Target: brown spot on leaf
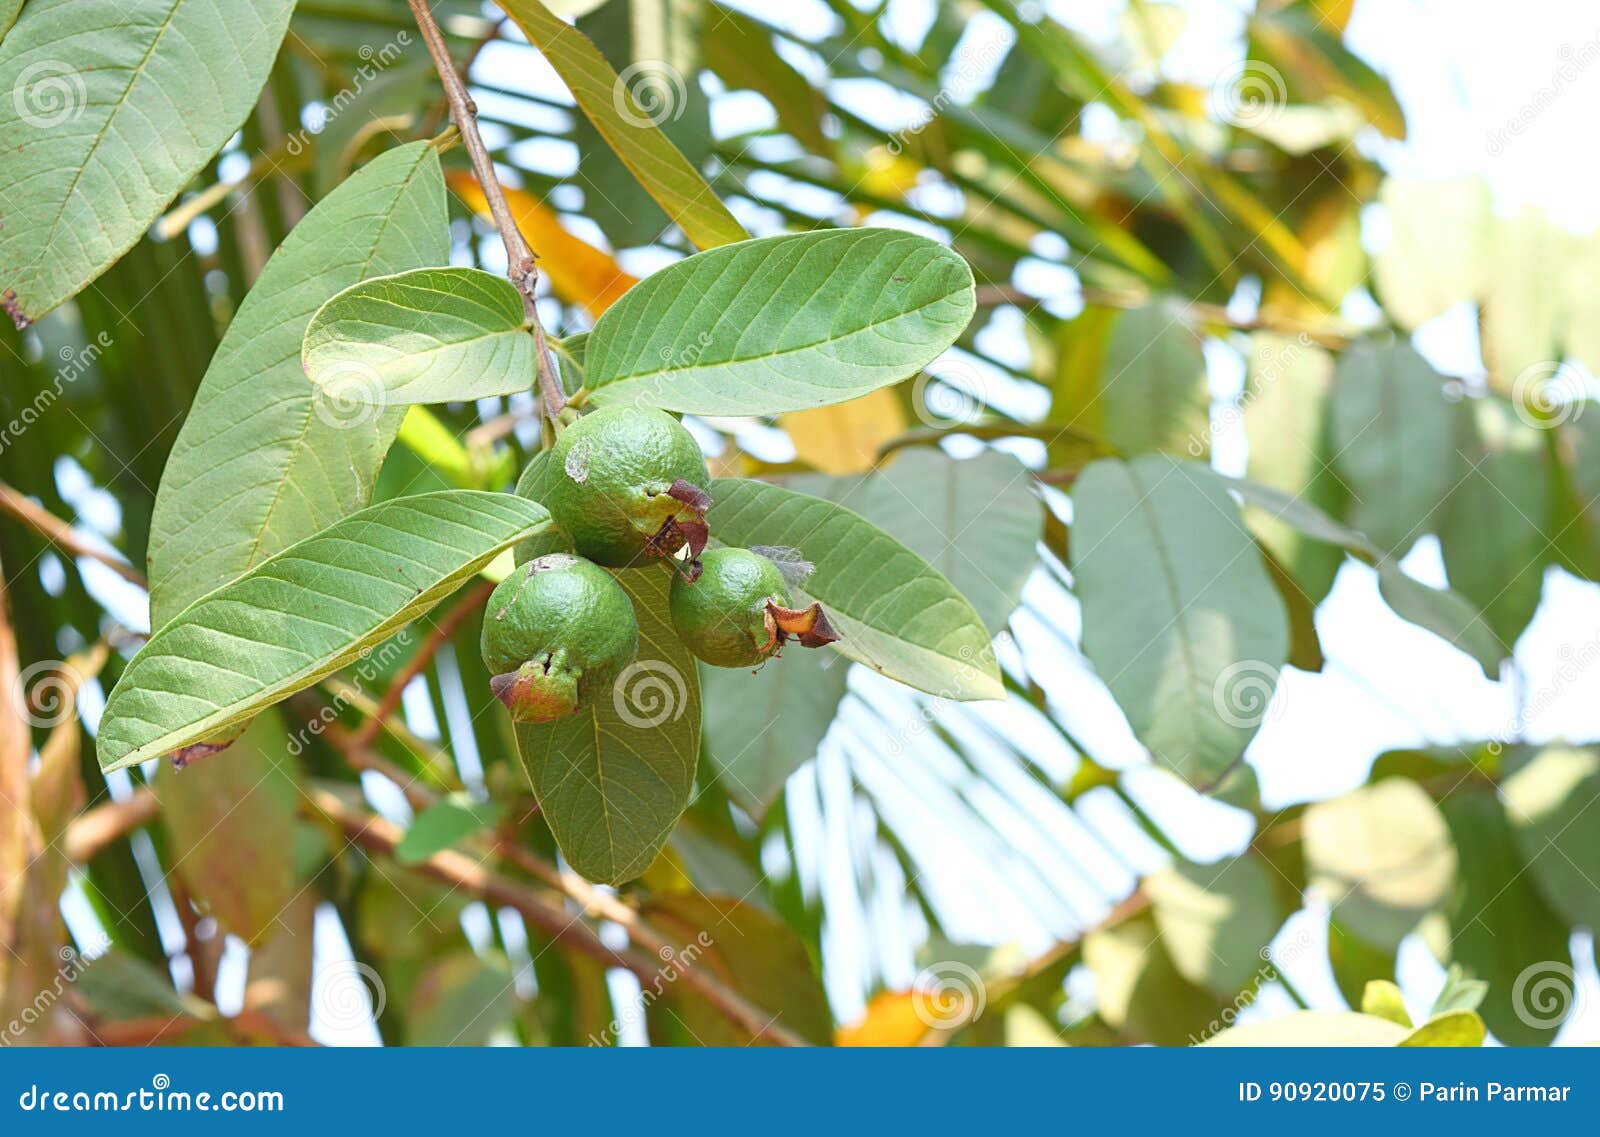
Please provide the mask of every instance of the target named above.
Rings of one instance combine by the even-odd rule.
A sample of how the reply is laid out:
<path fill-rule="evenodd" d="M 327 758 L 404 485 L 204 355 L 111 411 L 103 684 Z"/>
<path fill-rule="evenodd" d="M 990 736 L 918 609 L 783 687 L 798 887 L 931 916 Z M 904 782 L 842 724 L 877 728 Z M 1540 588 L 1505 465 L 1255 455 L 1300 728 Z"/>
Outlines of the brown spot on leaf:
<path fill-rule="evenodd" d="M 193 762 L 210 757 L 225 750 L 231 746 L 233 739 L 219 743 L 202 742 L 175 750 L 170 756 L 174 770 L 181 770 Z"/>
<path fill-rule="evenodd" d="M 25 314 L 22 309 L 15 291 L 8 288 L 0 297 L 0 308 L 11 317 L 18 331 L 26 329 L 34 320 Z"/>

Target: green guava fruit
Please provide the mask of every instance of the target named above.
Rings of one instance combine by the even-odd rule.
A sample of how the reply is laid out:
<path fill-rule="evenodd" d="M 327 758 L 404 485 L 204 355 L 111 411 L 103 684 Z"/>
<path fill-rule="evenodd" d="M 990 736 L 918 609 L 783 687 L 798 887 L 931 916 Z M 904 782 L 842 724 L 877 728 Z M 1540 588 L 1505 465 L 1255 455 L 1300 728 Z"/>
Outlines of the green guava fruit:
<path fill-rule="evenodd" d="M 691 563 L 704 548 L 707 536 L 705 513 L 710 506 L 708 468 L 693 435 L 671 416 L 657 409 L 620 406 L 592 410 L 562 432 L 554 445 L 548 465 L 543 503 L 579 554 L 609 567 L 636 566 L 656 557 L 673 556 L 687 546 Z"/>
<path fill-rule="evenodd" d="M 551 721 L 574 713 L 604 696 L 634 658 L 638 647 L 638 625 L 631 599 L 610 574 L 584 558 L 564 553 L 551 553 L 518 566 L 491 594 L 485 613 L 481 646 L 484 661 L 491 674 L 490 688 L 516 721 L 534 723 Z"/>
<path fill-rule="evenodd" d="M 669 598 L 670 614 L 679 637 L 699 659 L 715 666 L 731 668 L 756 666 L 776 654 L 791 636 L 807 647 L 817 647 L 838 639 L 818 603 L 803 609 L 792 609 L 790 591 L 777 564 L 754 551 L 731 547 L 708 550 L 701 558 L 702 570 L 697 580 L 681 576 L 674 578 Z"/>

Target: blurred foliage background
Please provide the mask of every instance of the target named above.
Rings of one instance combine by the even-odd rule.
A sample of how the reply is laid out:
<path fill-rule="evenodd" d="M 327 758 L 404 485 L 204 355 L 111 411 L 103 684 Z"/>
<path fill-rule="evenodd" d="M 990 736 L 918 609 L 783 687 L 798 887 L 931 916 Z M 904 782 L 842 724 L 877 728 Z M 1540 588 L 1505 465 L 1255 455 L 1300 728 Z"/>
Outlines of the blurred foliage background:
<path fill-rule="evenodd" d="M 1482 181 L 1391 178 L 1378 158 L 1412 126 L 1386 79 L 1344 42 L 1352 2 L 1261 0 L 1245 13 L 1235 52 L 1200 83 L 1166 62 L 1198 17 L 1180 5 L 1133 0 L 1081 21 L 1011 0 L 914 4 L 581 0 L 551 5 L 596 43 L 644 111 L 753 234 L 849 225 L 899 225 L 946 240 L 974 266 L 981 311 L 958 348 L 916 378 L 852 404 L 764 420 L 691 420 L 718 473 L 760 474 L 851 503 L 956 579 L 999 636 L 1010 701 L 957 708 L 797 652 L 761 672 L 705 674 L 706 724 L 697 796 L 655 868 L 616 897 L 563 882 L 477 659 L 482 585 L 262 721 L 222 760 L 171 773 L 99 774 L 88 742 L 101 703 L 148 624 L 142 579 L 155 487 L 219 336 L 269 255 L 312 204 L 368 158 L 444 126 L 441 89 L 400 0 L 302 0 L 260 101 L 240 132 L 140 243 L 74 301 L 24 331 L 0 330 L 0 549 L 10 627 L 0 655 L 26 714 L 7 716 L 5 809 L 24 801 L 45 842 L 39 857 L 3 864 L 5 1042 L 744 1043 L 752 1031 L 679 979 L 694 968 L 812 1043 L 1096 1044 L 1200 1042 L 1242 1019 L 1278 1024 L 1265 1038 L 1402 1038 L 1547 1044 L 1593 999 L 1593 934 L 1600 915 L 1600 751 L 1538 728 L 1545 707 L 1596 691 L 1600 414 L 1589 408 L 1600 247 L 1534 209 L 1500 210 Z M 1162 452 L 1247 479 L 1245 517 L 1291 623 L 1290 662 L 1236 691 L 1250 761 L 1187 783 L 1158 760 L 1122 690 L 1108 691 L 1084 653 L 1082 603 L 1141 605 L 1140 596 L 1081 598 L 1075 581 L 1073 484 L 1092 459 Z M 547 59 L 491 4 L 434 4 L 541 267 L 546 327 L 578 334 L 636 279 L 694 248 L 574 102 L 549 60 L 584 66 L 558 36 Z M 412 411 L 376 496 L 451 486 L 507 489 L 540 438 L 530 398 Z M 505 268 L 460 149 L 446 153 L 456 263 Z M 1478 332 L 1473 368 L 1446 376 L 1406 346 L 1444 317 Z M 1446 689 L 1508 709 L 1492 723 L 1420 722 L 1409 710 Z M 1420 638 L 1427 666 L 1365 679 L 1346 664 L 1366 645 L 1409 653 Z M 1539 613 L 1577 637 L 1559 658 L 1512 651 Z M 1378 752 L 1363 717 L 1410 717 L 1417 743 Z"/>

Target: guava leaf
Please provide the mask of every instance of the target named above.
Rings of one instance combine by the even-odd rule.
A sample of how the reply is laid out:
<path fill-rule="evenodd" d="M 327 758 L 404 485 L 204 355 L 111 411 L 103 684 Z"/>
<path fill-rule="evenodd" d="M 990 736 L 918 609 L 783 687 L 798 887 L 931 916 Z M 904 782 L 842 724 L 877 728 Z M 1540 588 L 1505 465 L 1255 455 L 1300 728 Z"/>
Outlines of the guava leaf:
<path fill-rule="evenodd" d="M 421 269 L 362 281 L 333 296 L 313 316 L 305 334 L 301 358 L 306 375 L 331 401 L 385 406 L 472 400 L 530 389 L 536 379 L 534 341 L 527 328 L 521 297 L 509 280 L 478 269 L 447 267 Z"/>
<path fill-rule="evenodd" d="M 195 602 L 155 633 L 129 664 L 106 705 L 97 740 L 101 769 L 118 769 L 220 736 L 272 703 L 329 675 L 441 600 L 515 542 L 549 525 L 549 515 L 540 505 L 511 495 L 471 491 L 442 491 L 383 502 L 357 512 L 259 564 L 242 577 Z"/>
<path fill-rule="evenodd" d="M 638 655 L 605 696 L 577 714 L 548 724 L 516 724 L 517 749 L 535 796 L 565 859 L 585 878 L 618 885 L 648 870 L 690 799 L 700 745 L 701 701 L 695 660 L 673 630 L 667 610 L 672 574 L 663 566 L 617 571 L 614 576 L 633 600 L 640 632 Z"/>
<path fill-rule="evenodd" d="M 822 499 L 766 483 L 740 479 L 718 479 L 710 490 L 715 504 L 707 516 L 712 533 L 729 545 L 793 547 L 814 569 L 794 591 L 797 605 L 819 600 L 841 638 L 831 646 L 844 655 L 906 685 L 943 697 L 961 700 L 1004 698 L 1004 690 L 987 628 L 974 608 L 943 575 L 910 549 L 851 510 Z"/>
<path fill-rule="evenodd" d="M 449 242 L 443 182 L 436 153 L 423 142 L 387 151 L 358 171 L 306 215 L 272 256 L 233 319 L 206 372 L 162 476 L 151 524 L 150 551 L 152 627 L 159 628 L 188 604 L 267 558 L 368 503 L 380 465 L 399 427 L 405 408 L 383 410 L 321 398 L 302 370 L 299 352 L 311 315 L 334 293 L 366 277 L 449 261 Z"/>
<path fill-rule="evenodd" d="M 791 488 L 839 503 L 864 517 L 922 557 L 970 601 L 991 634 L 1001 631 L 1020 602 L 1022 590 L 1038 561 L 1037 544 L 1042 534 L 1043 510 L 1028 470 L 1013 456 L 989 449 L 960 461 L 933 447 L 918 447 L 897 455 L 889 465 L 865 477 L 800 476 L 788 482 Z"/>
<path fill-rule="evenodd" d="M 1091 464 L 1074 485 L 1073 572 L 1083 615 L 1083 649 L 1127 716 L 1134 732 L 1158 761 L 1199 784 L 1213 783 L 1236 761 L 1262 721 L 1288 649 L 1288 622 L 1283 604 L 1224 484 L 1208 467 L 1153 454 L 1127 461 L 1103 460 Z"/>
<path fill-rule="evenodd" d="M 908 378 L 943 352 L 965 329 L 976 309 L 972 272 L 959 254 L 927 238 L 894 229 L 853 229 L 778 236 L 742 242 L 698 254 L 664 268 L 632 288 L 597 320 L 586 346 L 585 378 L 597 401 L 635 403 L 694 413 L 737 415 L 771 414 L 837 403 Z"/>
<path fill-rule="evenodd" d="M 0 230 L 0 287 L 7 311 L 20 326 L 41 317 L 82 289 L 135 244 L 159 213 L 236 131 L 252 107 L 274 61 L 294 7 L 292 0 L 268 0 L 242 5 L 210 0 L 30 0 L 0 50 L 0 141 L 7 159 L 0 166 L 0 197 L 5 215 Z"/>
<path fill-rule="evenodd" d="M 633 92 L 590 39 L 537 0 L 504 0 L 501 7 L 567 85 L 578 105 L 613 150 L 651 196 L 697 247 L 708 248 L 745 238 L 744 229 L 695 168 L 640 108 Z"/>

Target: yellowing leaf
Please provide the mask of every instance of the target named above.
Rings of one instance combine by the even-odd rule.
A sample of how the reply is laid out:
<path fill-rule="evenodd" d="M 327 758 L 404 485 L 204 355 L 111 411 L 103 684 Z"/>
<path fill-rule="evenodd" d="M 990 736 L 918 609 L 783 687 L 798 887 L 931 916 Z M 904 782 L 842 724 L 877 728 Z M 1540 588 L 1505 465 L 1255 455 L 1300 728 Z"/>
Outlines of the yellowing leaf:
<path fill-rule="evenodd" d="M 869 468 L 883 444 L 905 432 L 907 424 L 902 405 L 890 389 L 881 388 L 849 402 L 794 412 L 781 416 L 778 423 L 789 433 L 799 459 L 824 473 L 840 475 L 863 472 Z"/>
<path fill-rule="evenodd" d="M 881 993 L 870 1001 L 865 1016 L 851 1025 L 839 1028 L 835 1034 L 835 1045 L 842 1047 L 901 1047 L 918 1045 L 930 1028 L 919 1011 L 919 994 L 913 991 Z"/>
<path fill-rule="evenodd" d="M 555 213 L 526 191 L 506 188 L 507 203 L 520 230 L 538 256 L 538 267 L 560 299 L 583 306 L 596 318 L 638 281 L 619 267 L 609 253 L 595 247 L 568 231 Z M 447 176 L 448 187 L 474 211 L 486 219 L 491 216 L 483 192 L 473 176 L 465 172 L 453 172 Z"/>

